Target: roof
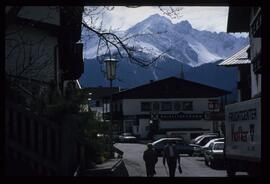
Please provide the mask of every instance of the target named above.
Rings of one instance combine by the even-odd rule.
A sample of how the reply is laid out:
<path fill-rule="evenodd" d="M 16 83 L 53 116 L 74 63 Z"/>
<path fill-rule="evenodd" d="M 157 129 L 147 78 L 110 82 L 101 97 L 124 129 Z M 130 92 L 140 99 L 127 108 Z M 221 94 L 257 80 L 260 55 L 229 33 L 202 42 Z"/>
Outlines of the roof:
<path fill-rule="evenodd" d="M 174 77 L 171 77 L 167 78 L 150 83 L 143 85 L 127 90 L 119 92 L 120 93 L 113 94 L 113 99 L 142 99 L 173 98 L 202 98 L 217 97 L 226 95 L 230 93 L 231 92 L 227 91 L 213 87 L 187 80 Z"/>
<path fill-rule="evenodd" d="M 227 32 L 249 32 L 249 24 L 250 18 L 249 20 L 250 12 L 250 7 L 246 7 L 232 6 L 234 7 L 229 7 L 228 19 L 227 26 Z"/>
<path fill-rule="evenodd" d="M 234 54 L 217 65 L 222 66 L 232 66 L 246 64 L 250 64 L 251 62 L 248 58 L 248 54 L 247 50 L 249 49 L 250 45 L 248 45 L 246 46 L 239 51 Z"/>

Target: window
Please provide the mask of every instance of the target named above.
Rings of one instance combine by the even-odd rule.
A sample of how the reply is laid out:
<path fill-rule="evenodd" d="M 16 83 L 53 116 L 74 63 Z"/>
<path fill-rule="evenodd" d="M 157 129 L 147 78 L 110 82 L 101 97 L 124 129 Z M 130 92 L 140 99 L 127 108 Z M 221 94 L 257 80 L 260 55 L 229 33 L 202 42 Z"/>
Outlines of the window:
<path fill-rule="evenodd" d="M 149 102 L 141 102 L 141 111 L 151 111 L 151 103 Z"/>
<path fill-rule="evenodd" d="M 174 101 L 174 111 L 180 111 L 182 109 L 181 106 L 181 102 L 180 101 L 176 101 L 175 103 Z"/>
<path fill-rule="evenodd" d="M 183 110 L 189 111 L 193 110 L 193 106 L 192 102 L 183 102 Z"/>
<path fill-rule="evenodd" d="M 209 110 L 214 110 L 219 109 L 219 107 L 218 100 L 209 100 L 208 107 Z"/>
<path fill-rule="evenodd" d="M 161 110 L 164 111 L 172 111 L 172 102 L 162 102 L 161 106 Z"/>
<path fill-rule="evenodd" d="M 154 102 L 153 105 L 153 110 L 155 111 L 159 111 L 160 109 L 160 107 L 159 102 Z"/>

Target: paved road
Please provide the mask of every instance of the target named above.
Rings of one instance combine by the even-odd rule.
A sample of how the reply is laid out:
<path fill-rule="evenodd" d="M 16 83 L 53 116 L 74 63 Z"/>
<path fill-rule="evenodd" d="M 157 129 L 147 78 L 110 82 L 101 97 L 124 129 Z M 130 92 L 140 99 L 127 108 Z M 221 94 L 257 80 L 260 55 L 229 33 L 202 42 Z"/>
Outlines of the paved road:
<path fill-rule="evenodd" d="M 129 176 L 135 176 L 146 177 L 146 172 L 144 163 L 143 158 L 143 153 L 146 148 L 146 145 L 142 144 L 117 143 L 115 146 L 124 152 L 123 160 L 124 160 L 127 170 L 128 170 Z M 221 168 L 222 169 L 213 169 L 209 167 L 204 164 L 204 158 L 202 157 L 190 157 L 186 155 L 181 155 L 181 166 L 183 171 L 184 172 L 180 175 L 178 171 L 176 171 L 176 177 L 186 176 L 187 177 L 226 177 L 226 171 Z M 159 157 L 158 163 L 156 165 L 156 176 L 159 177 L 167 177 L 167 173 L 163 165 L 162 161 L 162 157 Z M 236 175 L 246 175 L 246 173 L 239 173 Z"/>

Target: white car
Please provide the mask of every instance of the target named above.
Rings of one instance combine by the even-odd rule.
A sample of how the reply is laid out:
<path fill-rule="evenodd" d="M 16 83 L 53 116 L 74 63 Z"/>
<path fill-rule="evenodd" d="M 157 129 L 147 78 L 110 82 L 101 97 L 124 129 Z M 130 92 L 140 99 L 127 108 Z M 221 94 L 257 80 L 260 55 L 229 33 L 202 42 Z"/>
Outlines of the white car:
<path fill-rule="evenodd" d="M 210 135 L 218 136 L 218 134 L 216 133 L 205 133 L 207 134 L 202 134 L 202 135 L 195 137 L 197 138 L 192 139 L 190 143 L 193 144 L 197 144 L 195 143 L 199 141 L 204 137 Z"/>
<path fill-rule="evenodd" d="M 208 147 L 204 153 L 205 163 L 207 165 L 213 168 L 214 168 L 219 164 L 223 165 L 223 167 L 225 162 L 224 157 L 224 142 L 212 142 L 209 147 Z"/>
<path fill-rule="evenodd" d="M 207 144 L 203 146 L 199 146 L 194 149 L 194 155 L 197 156 L 203 156 L 206 149 L 209 148 L 210 144 L 214 142 L 219 142 L 217 141 L 222 142 L 226 139 L 224 138 L 216 138 L 211 140 L 207 143 Z"/>

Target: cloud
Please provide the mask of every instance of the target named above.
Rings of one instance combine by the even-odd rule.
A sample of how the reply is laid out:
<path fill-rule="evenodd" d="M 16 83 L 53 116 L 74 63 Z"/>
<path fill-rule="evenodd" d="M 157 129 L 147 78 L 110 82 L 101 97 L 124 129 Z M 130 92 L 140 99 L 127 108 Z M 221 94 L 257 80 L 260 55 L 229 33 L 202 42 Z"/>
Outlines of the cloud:
<path fill-rule="evenodd" d="M 110 27 L 113 29 L 126 30 L 132 26 L 152 15 L 157 13 L 170 19 L 171 19 L 172 23 L 176 23 L 180 22 L 184 20 L 188 20 L 191 24 L 193 28 L 200 30 L 205 30 L 213 32 L 226 32 L 227 26 L 228 13 L 229 7 L 213 7 L 215 6 L 210 7 L 202 6 L 204 7 L 196 6 L 182 6 L 183 10 L 180 13 L 181 17 L 177 19 L 172 19 L 169 17 L 164 15 L 157 6 L 143 6 L 135 8 L 129 8 L 125 6 L 115 6 L 112 11 L 107 11 L 104 15 L 103 24 L 105 28 L 109 29 Z M 234 34 L 237 36 L 247 36 L 247 34 Z"/>
<path fill-rule="evenodd" d="M 228 7 L 184 7 L 181 13 L 182 17 L 179 19 L 170 19 L 174 24 L 183 20 L 187 20 L 191 23 L 194 28 L 201 30 L 215 31 L 217 32 L 226 31 L 228 11 Z M 159 13 L 159 14 L 164 16 L 158 7 L 152 6 L 144 6 L 136 8 L 128 8 L 124 6 L 115 6 L 114 10 L 106 12 L 104 16 L 104 26 L 107 28 L 111 27 L 116 28 L 120 28 L 121 30 L 125 30 L 153 14 Z M 165 16 L 168 18 L 170 17 Z"/>

